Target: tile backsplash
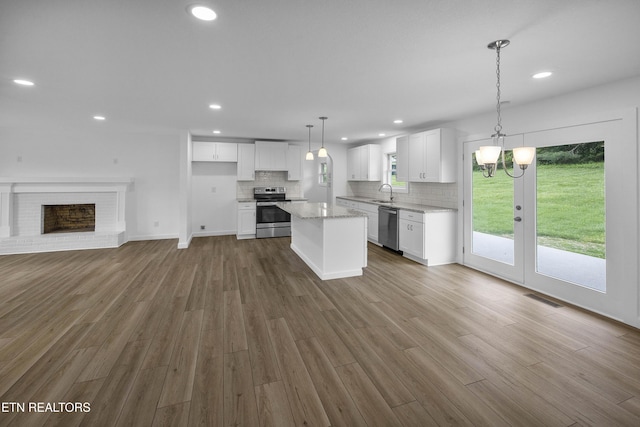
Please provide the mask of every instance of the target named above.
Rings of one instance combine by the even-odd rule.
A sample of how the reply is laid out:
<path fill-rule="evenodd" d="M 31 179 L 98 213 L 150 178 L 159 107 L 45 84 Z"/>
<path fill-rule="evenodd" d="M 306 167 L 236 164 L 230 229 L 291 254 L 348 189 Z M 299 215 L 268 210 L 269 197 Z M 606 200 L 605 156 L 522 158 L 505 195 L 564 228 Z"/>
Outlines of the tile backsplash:
<path fill-rule="evenodd" d="M 394 192 L 394 200 L 400 202 L 442 207 L 456 209 L 458 208 L 458 187 L 457 183 L 421 183 L 413 182 L 409 184 L 409 193 L 402 193 Z M 379 190 L 381 182 L 374 182 L 348 181 L 347 188 L 348 196 L 354 196 L 365 197 L 375 199 L 385 199 L 389 197 L 388 192 L 380 192 Z M 388 191 L 388 186 L 384 189 Z"/>
<path fill-rule="evenodd" d="M 302 188 L 301 181 L 287 181 L 287 172 L 283 171 L 255 171 L 255 181 L 237 181 L 236 190 L 238 200 L 239 199 L 252 199 L 254 187 L 285 187 L 287 196 L 292 197 L 302 197 Z"/>

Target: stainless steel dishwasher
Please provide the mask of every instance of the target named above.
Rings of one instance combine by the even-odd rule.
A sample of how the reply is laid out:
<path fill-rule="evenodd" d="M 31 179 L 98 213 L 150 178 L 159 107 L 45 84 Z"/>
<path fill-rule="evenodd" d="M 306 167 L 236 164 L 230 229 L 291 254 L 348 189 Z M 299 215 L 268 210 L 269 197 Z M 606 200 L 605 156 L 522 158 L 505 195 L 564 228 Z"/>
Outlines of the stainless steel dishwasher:
<path fill-rule="evenodd" d="M 398 209 L 393 207 L 383 206 L 379 206 L 378 211 L 378 239 L 379 243 L 386 247 L 395 251 L 398 251 L 399 247 L 398 216 Z"/>

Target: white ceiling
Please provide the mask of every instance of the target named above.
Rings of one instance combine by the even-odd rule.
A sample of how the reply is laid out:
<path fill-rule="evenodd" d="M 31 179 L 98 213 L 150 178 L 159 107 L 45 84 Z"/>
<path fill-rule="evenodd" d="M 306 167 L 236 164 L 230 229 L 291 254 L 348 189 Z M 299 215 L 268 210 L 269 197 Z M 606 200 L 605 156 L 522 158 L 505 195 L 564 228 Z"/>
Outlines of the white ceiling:
<path fill-rule="evenodd" d="M 502 99 L 511 101 L 512 106 L 617 80 L 640 75 L 640 1 L 636 0 L 322 0 L 202 0 L 216 11 L 219 19 L 208 23 L 195 20 L 186 11 L 189 0 L 0 0 L 0 126 L 51 129 L 104 128 L 116 131 L 170 133 L 188 130 L 197 135 L 212 135 L 213 128 L 221 130 L 221 137 L 307 141 L 307 124 L 314 124 L 313 142 L 320 141 L 320 116 L 327 115 L 325 140 L 332 143 L 347 135 L 349 142 L 373 139 L 381 132 L 393 135 L 495 109 L 495 52 L 485 46 L 496 39 L 509 38 L 512 44 L 502 51 Z M 545 80 L 531 80 L 533 72 L 552 70 L 555 75 Z M 19 77 L 34 80 L 35 87 L 19 87 L 11 81 Z M 107 121 L 98 123 L 91 118 L 96 114 L 106 115 Z M 222 104 L 221 111 L 208 109 L 210 103 Z M 405 121 L 400 126 L 391 122 L 399 117 Z"/>

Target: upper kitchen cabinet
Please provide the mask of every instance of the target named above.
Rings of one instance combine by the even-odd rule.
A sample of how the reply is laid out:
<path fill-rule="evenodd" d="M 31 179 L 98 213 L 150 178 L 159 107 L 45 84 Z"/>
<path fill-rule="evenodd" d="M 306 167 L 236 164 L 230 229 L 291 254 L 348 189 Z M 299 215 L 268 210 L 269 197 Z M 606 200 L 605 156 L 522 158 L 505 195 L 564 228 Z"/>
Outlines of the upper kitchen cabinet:
<path fill-rule="evenodd" d="M 253 181 L 255 178 L 255 144 L 237 144 L 237 151 L 238 162 L 237 167 L 237 181 Z"/>
<path fill-rule="evenodd" d="M 409 136 L 408 162 L 409 168 L 409 182 L 433 182 L 450 183 L 456 181 L 456 157 L 455 131 L 451 129 L 435 129 L 414 134 Z"/>
<path fill-rule="evenodd" d="M 193 141 L 193 147 L 192 160 L 195 161 L 220 162 L 237 162 L 238 160 L 237 144 L 235 143 Z"/>
<path fill-rule="evenodd" d="M 347 176 L 349 181 L 381 181 L 381 149 L 380 145 L 372 144 L 368 144 L 347 150 Z"/>
<path fill-rule="evenodd" d="M 287 171 L 288 144 L 285 142 L 257 141 L 255 143 L 255 171 Z"/>
<path fill-rule="evenodd" d="M 287 180 L 292 181 L 298 181 L 302 179 L 302 165 L 301 150 L 300 146 L 294 145 L 289 145 L 287 152 L 287 172 L 288 170 Z"/>

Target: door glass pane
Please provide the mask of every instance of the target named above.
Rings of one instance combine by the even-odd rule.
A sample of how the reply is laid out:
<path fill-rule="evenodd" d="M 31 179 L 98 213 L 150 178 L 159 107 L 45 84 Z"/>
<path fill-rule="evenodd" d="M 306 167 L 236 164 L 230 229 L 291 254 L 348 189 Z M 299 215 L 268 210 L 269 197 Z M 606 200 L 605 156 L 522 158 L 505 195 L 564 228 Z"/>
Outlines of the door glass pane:
<path fill-rule="evenodd" d="M 472 180 L 472 225 L 473 229 L 472 242 L 472 250 L 474 254 L 509 264 L 514 266 L 514 228 L 513 215 L 514 195 L 513 179 L 509 178 L 500 167 L 492 178 L 484 178 L 483 173 L 477 165 L 474 153 Z"/>
<path fill-rule="evenodd" d="M 537 272 L 569 282 L 601 291 L 606 291 L 605 230 L 604 142 L 594 142 L 538 148 L 536 156 L 537 167 L 536 184 L 536 256 Z"/>

